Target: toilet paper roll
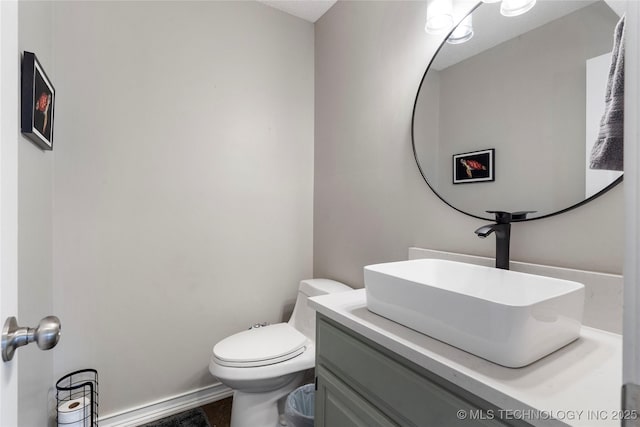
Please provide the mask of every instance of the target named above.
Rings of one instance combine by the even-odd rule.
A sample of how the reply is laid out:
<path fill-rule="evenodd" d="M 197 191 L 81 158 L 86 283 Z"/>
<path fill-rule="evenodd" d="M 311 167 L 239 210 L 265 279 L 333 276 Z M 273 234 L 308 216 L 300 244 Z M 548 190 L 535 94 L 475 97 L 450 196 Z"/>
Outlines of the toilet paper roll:
<path fill-rule="evenodd" d="M 58 427 L 91 427 L 91 399 L 88 397 L 83 397 L 67 401 L 66 401 L 58 407 Z"/>

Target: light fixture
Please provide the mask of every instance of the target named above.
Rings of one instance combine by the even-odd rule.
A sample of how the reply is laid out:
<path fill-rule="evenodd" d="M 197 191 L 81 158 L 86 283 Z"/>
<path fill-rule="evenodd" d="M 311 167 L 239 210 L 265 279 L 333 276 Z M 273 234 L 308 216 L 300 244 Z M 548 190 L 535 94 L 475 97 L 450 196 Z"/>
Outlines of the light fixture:
<path fill-rule="evenodd" d="M 452 0 L 427 0 L 427 13 L 425 29 L 426 32 L 432 34 L 443 34 L 450 30 L 453 25 L 453 9 Z"/>
<path fill-rule="evenodd" d="M 470 14 L 461 21 L 448 38 L 447 42 L 451 44 L 460 44 L 465 42 L 471 39 L 474 35 L 472 23 L 472 14 Z"/>
<path fill-rule="evenodd" d="M 529 11 L 536 4 L 536 0 L 503 0 L 501 5 L 500 12 L 503 16 L 510 17 L 517 16 L 525 13 Z"/>
<path fill-rule="evenodd" d="M 496 3 L 502 1 L 500 0 L 482 0 L 483 3 Z"/>

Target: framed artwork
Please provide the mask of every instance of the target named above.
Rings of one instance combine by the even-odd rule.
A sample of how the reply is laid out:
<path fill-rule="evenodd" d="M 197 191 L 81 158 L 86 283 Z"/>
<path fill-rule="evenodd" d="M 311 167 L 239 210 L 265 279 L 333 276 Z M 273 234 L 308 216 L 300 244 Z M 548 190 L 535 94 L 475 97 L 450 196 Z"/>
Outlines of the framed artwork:
<path fill-rule="evenodd" d="M 491 181 L 495 181 L 495 149 L 488 149 L 479 151 L 457 154 L 453 155 L 453 183 L 456 184 Z"/>
<path fill-rule="evenodd" d="M 21 132 L 44 150 L 53 150 L 53 145 L 54 112 L 55 98 L 55 89 L 36 57 L 34 53 L 25 51 L 22 64 L 21 119 Z"/>

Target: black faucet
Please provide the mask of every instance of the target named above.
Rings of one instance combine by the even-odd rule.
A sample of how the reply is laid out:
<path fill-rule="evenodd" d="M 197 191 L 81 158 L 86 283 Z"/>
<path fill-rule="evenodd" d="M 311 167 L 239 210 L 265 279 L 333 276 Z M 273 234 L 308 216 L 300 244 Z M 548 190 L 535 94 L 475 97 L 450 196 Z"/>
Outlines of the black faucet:
<path fill-rule="evenodd" d="M 501 211 L 487 211 L 487 213 L 495 214 L 496 218 L 496 223 L 483 226 L 474 231 L 481 238 L 485 238 L 495 231 L 496 238 L 496 268 L 509 270 L 510 233 L 512 221 L 521 221 L 525 219 L 527 214 L 537 212 L 535 211 L 522 211 L 513 213 Z"/>

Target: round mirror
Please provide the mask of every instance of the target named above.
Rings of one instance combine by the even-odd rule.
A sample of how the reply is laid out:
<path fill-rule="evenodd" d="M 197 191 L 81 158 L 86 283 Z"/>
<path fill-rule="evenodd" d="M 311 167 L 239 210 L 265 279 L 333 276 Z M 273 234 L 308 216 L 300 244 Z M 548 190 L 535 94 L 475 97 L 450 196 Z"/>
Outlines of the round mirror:
<path fill-rule="evenodd" d="M 493 219 L 486 211 L 534 211 L 527 219 L 547 217 L 576 207 L 602 194 L 622 180 L 622 125 L 613 130 L 618 136 L 602 133 L 613 131 L 600 124 L 611 101 L 605 102 L 608 84 L 622 84 L 623 75 L 609 75 L 613 64 L 620 64 L 614 42 L 614 32 L 621 17 L 604 1 L 538 1 L 534 8 L 521 16 L 507 17 L 500 14 L 500 3 L 480 3 L 465 24 L 473 23 L 473 37 L 465 42 L 449 37 L 440 47 L 423 77 L 415 100 L 412 128 L 413 148 L 417 164 L 426 182 L 443 201 L 459 211 L 478 218 Z M 618 145 L 619 160 L 602 159 L 602 153 L 594 145 L 600 146 L 604 137 Z"/>

